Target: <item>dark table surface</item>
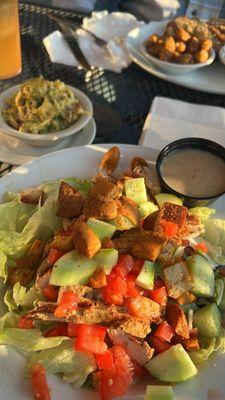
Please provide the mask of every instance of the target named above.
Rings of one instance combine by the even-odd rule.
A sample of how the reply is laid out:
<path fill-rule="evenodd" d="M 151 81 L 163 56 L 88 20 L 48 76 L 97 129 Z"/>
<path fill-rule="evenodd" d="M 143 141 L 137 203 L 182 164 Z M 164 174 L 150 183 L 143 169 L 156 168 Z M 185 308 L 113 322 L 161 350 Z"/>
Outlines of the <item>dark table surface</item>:
<path fill-rule="evenodd" d="M 25 2 L 20 2 L 21 37 L 22 39 L 23 69 L 22 73 L 13 79 L 5 80 L 0 80 L 0 93 L 11 86 L 22 82 L 32 77 L 42 74 L 45 78 L 50 80 L 59 79 L 85 92 L 93 102 L 94 108 L 94 117 L 97 123 L 97 132 L 95 143 L 104 143 L 108 142 L 137 144 L 147 114 L 150 108 L 153 99 L 156 95 L 183 100 L 198 104 L 205 104 L 225 107 L 225 97 L 221 95 L 215 95 L 189 89 L 161 80 L 146 72 L 134 64 L 132 64 L 120 74 L 108 71 L 100 72 L 97 68 L 89 81 L 85 81 L 85 73 L 75 68 L 51 63 L 42 42 L 45 36 L 57 28 L 56 24 L 47 15 L 49 8 Z M 69 17 L 78 22 L 82 22 L 82 15 L 75 12 L 59 10 L 53 10 L 57 15 Z M 0 175 L 10 170 L 12 166 L 0 163 Z"/>

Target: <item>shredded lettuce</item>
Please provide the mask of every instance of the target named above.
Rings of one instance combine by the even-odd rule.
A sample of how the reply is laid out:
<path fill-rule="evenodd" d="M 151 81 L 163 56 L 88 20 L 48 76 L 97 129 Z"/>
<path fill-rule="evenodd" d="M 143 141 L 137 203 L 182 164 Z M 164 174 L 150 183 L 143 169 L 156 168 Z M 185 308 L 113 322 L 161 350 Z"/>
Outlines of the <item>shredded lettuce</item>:
<path fill-rule="evenodd" d="M 193 207 L 195 208 L 191 208 L 187 211 L 190 211 L 188 212 L 199 217 L 200 218 L 202 223 L 205 223 L 209 218 L 212 214 L 215 214 L 215 209 L 210 208 L 206 207 Z"/>
<path fill-rule="evenodd" d="M 32 353 L 28 358 L 28 372 L 33 364 L 40 363 L 44 366 L 47 372 L 51 374 L 55 374 L 59 373 L 63 374 L 63 379 L 67 382 L 72 383 L 76 387 L 81 387 L 85 381 L 88 375 L 93 372 L 96 368 L 96 364 L 94 358 L 91 354 L 80 352 L 75 351 L 73 345 L 74 341 L 68 338 L 56 347 L 36 353 Z"/>
<path fill-rule="evenodd" d="M 212 245 L 217 246 L 222 248 L 222 251 L 225 256 L 225 220 L 221 219 L 209 219 L 205 225 L 205 231 L 203 235 L 204 239 L 211 243 Z"/>
<path fill-rule="evenodd" d="M 42 298 L 41 294 L 36 288 L 34 284 L 30 289 L 27 289 L 18 282 L 13 286 L 13 289 L 8 290 L 11 291 L 11 295 L 12 296 L 8 295 L 10 300 L 11 298 L 13 306 L 15 303 L 16 307 L 22 306 L 20 307 L 27 309 L 32 308 L 35 302 L 41 300 Z"/>
<path fill-rule="evenodd" d="M 30 353 L 47 349 L 54 348 L 61 344 L 63 341 L 69 339 L 66 337 L 56 337 L 46 338 L 42 336 L 40 330 L 36 329 L 29 329 L 9 328 L 5 328 L 0 333 L 0 345 L 10 345 L 14 347 L 22 353 L 26 355 Z"/>

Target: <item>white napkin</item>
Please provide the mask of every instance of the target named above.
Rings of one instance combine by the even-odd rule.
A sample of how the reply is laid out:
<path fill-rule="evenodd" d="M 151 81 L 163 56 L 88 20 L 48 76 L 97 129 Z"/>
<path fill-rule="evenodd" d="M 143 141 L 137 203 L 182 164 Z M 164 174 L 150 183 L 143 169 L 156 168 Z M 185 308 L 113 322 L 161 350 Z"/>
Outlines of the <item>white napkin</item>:
<path fill-rule="evenodd" d="M 93 38 L 87 33 L 80 29 L 77 30 L 79 44 L 90 65 L 93 67 L 99 67 L 103 69 L 111 70 L 119 73 L 122 69 L 127 67 L 131 62 L 125 44 L 125 38 L 128 32 L 144 23 L 140 21 L 130 14 L 118 12 L 115 12 L 110 14 L 106 11 L 100 12 L 93 12 L 91 18 L 84 18 L 83 23 L 83 27 L 89 30 L 101 38 L 107 41 L 106 49 L 99 46 L 95 43 L 95 39 Z M 43 39 L 44 44 L 52 62 L 65 64 L 71 66 L 77 66 L 78 63 L 74 55 L 71 51 L 67 43 L 64 39 L 62 34 L 57 30 L 52 33 Z"/>
<path fill-rule="evenodd" d="M 187 137 L 194 137 L 205 138 L 217 142 L 225 147 L 225 109 L 218 107 L 193 104 L 181 101 L 160 97 L 155 97 L 152 103 L 151 109 L 146 119 L 142 134 L 139 143 L 144 146 L 151 147 L 155 149 L 160 150 L 169 143 L 175 140 Z"/>

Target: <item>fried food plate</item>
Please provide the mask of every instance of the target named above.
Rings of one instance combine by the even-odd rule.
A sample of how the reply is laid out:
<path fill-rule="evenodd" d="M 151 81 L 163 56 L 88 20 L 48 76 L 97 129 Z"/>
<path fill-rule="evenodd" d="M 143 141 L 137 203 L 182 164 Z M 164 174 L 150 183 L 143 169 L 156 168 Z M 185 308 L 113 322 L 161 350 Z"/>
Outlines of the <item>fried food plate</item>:
<path fill-rule="evenodd" d="M 59 151 L 42 157 L 19 167 L 0 180 L 0 198 L 7 191 L 17 191 L 29 187 L 37 185 L 44 181 L 48 181 L 73 175 L 79 178 L 92 177 L 97 170 L 101 159 L 106 150 L 112 146 L 112 145 L 95 145 L 77 148 L 73 148 Z M 225 355 L 217 356 L 203 367 L 195 378 L 182 384 L 177 385 L 174 390 L 174 400 L 207 400 L 225 399 L 224 373 L 225 365 Z M 24 378 L 24 369 L 26 362 L 25 358 L 12 348 L 4 346 L 0 346 L 0 398 L 6 400 L 31 400 L 32 394 L 29 380 Z M 97 393 L 89 390 L 76 390 L 56 376 L 49 376 L 48 381 L 51 392 L 52 400 L 61 400 L 64 398 L 68 400 L 94 400 L 99 398 Z M 119 145 L 122 154 L 120 166 L 123 170 L 134 156 L 139 156 L 147 160 L 149 164 L 154 164 L 157 154 L 156 152 L 149 148 L 129 145 Z M 123 399 L 143 399 L 146 384 L 151 384 L 151 377 L 146 374 L 146 380 L 135 385 Z M 213 205 L 215 206 L 220 217 L 225 217 L 225 198 L 222 198 Z M 1 311 L 3 311 L 1 305 L 4 290 L 2 285 L 0 291 L 1 295 L 0 302 Z"/>

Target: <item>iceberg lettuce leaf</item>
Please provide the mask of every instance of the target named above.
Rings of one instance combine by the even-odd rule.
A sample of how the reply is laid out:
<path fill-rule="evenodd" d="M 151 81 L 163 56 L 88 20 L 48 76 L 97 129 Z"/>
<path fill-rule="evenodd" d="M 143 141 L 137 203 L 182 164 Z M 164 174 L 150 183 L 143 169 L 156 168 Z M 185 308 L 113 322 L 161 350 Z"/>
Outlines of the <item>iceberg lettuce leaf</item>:
<path fill-rule="evenodd" d="M 42 336 L 40 330 L 36 329 L 29 329 L 9 328 L 5 328 L 0 333 L 0 345 L 10 345 L 14 347 L 19 351 L 25 355 L 30 353 L 52 348 L 54 348 L 61 344 L 65 340 L 69 339 L 66 337 L 54 337 L 46 338 Z"/>
<path fill-rule="evenodd" d="M 33 364 L 40 363 L 44 366 L 47 372 L 51 374 L 55 374 L 59 373 L 63 374 L 63 379 L 67 382 L 74 383 L 77 387 L 81 387 L 85 381 L 88 375 L 96 369 L 96 364 L 93 356 L 90 354 L 75 351 L 73 345 L 74 341 L 70 339 L 67 339 L 55 348 L 44 350 L 40 352 L 30 354 L 28 361 L 28 372 Z"/>
<path fill-rule="evenodd" d="M 199 217 L 200 218 L 202 223 L 204 223 L 208 220 L 211 215 L 215 214 L 215 209 L 210 208 L 206 207 L 193 207 L 195 208 L 191 208 L 187 211 L 190 211 L 188 212 Z"/>
<path fill-rule="evenodd" d="M 16 328 L 18 325 L 19 317 L 20 319 L 19 315 L 13 312 L 7 312 L 5 315 L 0 318 L 0 331 L 1 331 L 6 328 Z"/>
<path fill-rule="evenodd" d="M 205 227 L 205 231 L 203 235 L 203 238 L 215 246 L 221 247 L 222 249 L 223 254 L 225 255 L 225 220 L 223 219 L 211 219 L 206 222 Z"/>

